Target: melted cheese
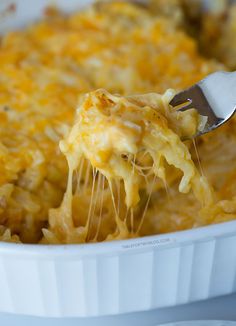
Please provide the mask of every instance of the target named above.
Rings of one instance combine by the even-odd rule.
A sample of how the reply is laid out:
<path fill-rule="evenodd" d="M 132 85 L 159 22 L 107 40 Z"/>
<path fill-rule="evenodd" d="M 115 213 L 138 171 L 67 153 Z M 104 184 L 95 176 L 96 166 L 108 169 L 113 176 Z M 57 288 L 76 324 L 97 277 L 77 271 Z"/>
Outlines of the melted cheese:
<path fill-rule="evenodd" d="M 201 171 L 195 150 L 191 142 L 181 142 L 185 135 L 194 134 L 199 122 L 195 112 L 184 115 L 178 115 L 171 111 L 168 105 L 172 93 L 167 92 L 164 96 L 148 95 L 129 98 L 130 94 L 153 92 L 162 94 L 169 88 L 180 90 L 193 84 L 211 72 L 222 69 L 219 63 L 202 57 L 199 53 L 196 42 L 177 26 L 184 25 L 184 16 L 166 0 L 164 8 L 159 0 L 160 7 L 155 11 L 157 1 L 153 1 L 151 9 L 128 3 L 115 1 L 96 4 L 80 12 L 67 16 L 57 13 L 21 30 L 11 32 L 1 37 L 0 46 L 0 239 L 7 241 L 66 243 L 101 241 L 117 237 L 122 238 L 181 230 L 207 224 L 234 219 L 236 214 L 235 202 L 236 154 L 236 144 L 235 119 L 215 133 L 197 139 L 197 147 L 203 170 L 214 191 L 215 209 L 206 207 L 212 192 Z M 93 106 L 87 102 L 88 109 L 84 114 L 98 120 L 99 124 L 87 124 L 92 136 L 83 141 L 86 148 L 82 148 L 81 158 L 71 159 L 70 176 L 68 180 L 68 164 L 59 147 L 60 140 L 75 142 L 75 147 L 65 155 L 79 150 L 80 145 L 72 138 L 72 128 L 76 134 L 78 130 L 74 127 L 78 96 L 83 98 L 81 108 L 90 96 Z M 107 121 L 106 110 L 111 111 L 120 104 L 129 112 L 133 110 L 136 114 L 129 116 L 123 111 L 121 120 L 113 113 L 113 127 Z M 97 104 L 101 91 L 89 93 L 100 88 L 106 89 L 112 94 L 120 94 L 124 97 L 117 97 L 105 92 L 102 97 L 110 99 L 98 109 Z M 152 134 L 140 123 L 153 114 L 161 119 L 151 121 Z M 106 151 L 102 153 L 92 146 L 92 141 L 106 144 Z M 161 139 L 151 144 L 157 132 L 169 140 Z M 181 150 L 173 156 L 173 148 L 175 141 Z M 153 166 L 153 158 L 150 153 L 162 153 L 155 157 L 156 170 Z M 181 152 L 186 154 L 183 167 L 180 161 Z M 116 165 L 108 158 L 113 153 Z M 104 122 L 109 128 L 101 130 Z M 127 177 L 126 171 L 133 172 Z M 143 142 L 142 152 L 139 142 Z M 145 115 L 140 118 L 140 111 Z M 111 108 L 110 101 L 115 103 Z"/>
<path fill-rule="evenodd" d="M 141 191 L 146 192 L 147 185 L 142 169 L 148 168 L 145 164 L 141 166 L 143 153 L 149 156 L 149 177 L 162 179 L 166 183 L 166 164 L 171 165 L 182 172 L 182 176 L 179 185 L 179 191 L 186 194 L 192 189 L 196 198 L 200 201 L 203 206 L 211 205 L 213 201 L 213 192 L 205 177 L 200 175 L 193 162 L 187 146 L 182 142 L 180 138 L 191 138 L 198 132 L 203 120 L 194 109 L 184 112 L 176 111 L 170 107 L 169 102 L 175 93 L 169 89 L 163 96 L 156 94 L 149 94 L 124 97 L 112 95 L 103 89 L 86 94 L 78 109 L 76 122 L 66 139 L 60 142 L 60 147 L 67 159 L 69 171 L 67 190 L 60 208 L 51 212 L 51 219 L 60 221 L 60 230 L 58 236 L 61 241 L 66 241 L 73 234 L 76 242 L 88 240 L 89 227 L 92 218 L 91 209 L 89 209 L 85 226 L 81 228 L 74 228 L 73 221 L 73 210 L 72 206 L 73 198 L 73 175 L 80 167 L 82 162 L 87 161 L 96 172 L 93 177 L 91 197 L 94 202 L 94 188 L 96 183 L 98 191 L 104 191 L 99 188 L 97 174 L 101 175 L 106 178 L 111 191 L 111 200 L 114 205 L 114 212 L 116 227 L 114 234 L 107 234 L 108 239 L 119 238 L 126 238 L 133 235 L 138 236 L 140 225 L 136 231 L 132 222 L 129 228 L 126 219 L 119 212 L 119 203 L 116 208 L 115 199 L 118 194 L 113 194 L 112 183 L 118 185 L 124 192 L 125 204 L 131 215 L 131 220 L 133 220 L 133 210 L 139 205 Z M 147 208 L 147 204 L 144 209 L 140 223 L 142 226 Z M 59 231 L 58 225 L 51 229 L 55 232 Z M 81 188 L 80 177 L 77 181 L 77 187 Z"/>

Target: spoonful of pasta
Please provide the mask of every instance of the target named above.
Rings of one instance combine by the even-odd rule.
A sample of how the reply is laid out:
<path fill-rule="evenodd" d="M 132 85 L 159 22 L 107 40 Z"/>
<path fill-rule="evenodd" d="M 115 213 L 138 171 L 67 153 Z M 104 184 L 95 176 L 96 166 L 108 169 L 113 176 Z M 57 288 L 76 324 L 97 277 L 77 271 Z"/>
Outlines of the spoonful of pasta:
<path fill-rule="evenodd" d="M 207 117 L 207 120 L 203 128 L 199 130 L 196 136 L 212 131 L 230 119 L 236 111 L 236 72 L 215 72 L 191 87 L 175 95 L 173 99 L 170 101 L 170 105 L 182 111 L 186 111 L 193 108 L 202 116 Z"/>

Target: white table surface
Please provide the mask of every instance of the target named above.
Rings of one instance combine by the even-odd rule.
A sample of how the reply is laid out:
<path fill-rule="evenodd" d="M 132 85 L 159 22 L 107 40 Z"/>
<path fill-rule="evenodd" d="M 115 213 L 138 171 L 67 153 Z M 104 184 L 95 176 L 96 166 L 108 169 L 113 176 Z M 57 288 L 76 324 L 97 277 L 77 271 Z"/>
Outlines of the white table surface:
<path fill-rule="evenodd" d="M 92 318 L 86 319 L 82 318 L 50 319 L 11 315 L 7 314 L 0 314 L 0 326 L 76 326 L 129 326 L 152 326 L 176 321 L 191 320 L 228 320 L 235 321 L 236 326 L 236 294 L 233 295 L 188 305 L 171 308 L 167 308 L 141 313 L 131 314 L 119 316 L 112 316 L 100 318 Z"/>

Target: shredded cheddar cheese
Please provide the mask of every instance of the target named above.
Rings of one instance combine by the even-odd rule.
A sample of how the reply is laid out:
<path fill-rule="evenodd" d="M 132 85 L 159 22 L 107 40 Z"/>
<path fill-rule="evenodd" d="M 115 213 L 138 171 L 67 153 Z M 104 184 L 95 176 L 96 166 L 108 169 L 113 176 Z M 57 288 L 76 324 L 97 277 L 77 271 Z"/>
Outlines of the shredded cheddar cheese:
<path fill-rule="evenodd" d="M 235 183 L 236 173 L 236 124 L 234 119 L 218 130 L 197 140 L 197 144 L 183 140 L 195 134 L 204 122 L 194 110 L 184 113 L 172 110 L 168 103 L 174 93 L 166 89 L 180 90 L 193 84 L 211 72 L 222 69 L 222 65 L 200 55 L 195 41 L 180 28 L 181 14 L 177 18 L 169 12 L 156 12 L 151 8 L 115 1 L 96 4 L 82 11 L 69 16 L 58 13 L 22 30 L 10 32 L 0 39 L 0 240 L 5 241 L 14 241 L 36 243 L 79 243 L 119 239 L 180 230 L 234 219 L 236 215 Z"/>

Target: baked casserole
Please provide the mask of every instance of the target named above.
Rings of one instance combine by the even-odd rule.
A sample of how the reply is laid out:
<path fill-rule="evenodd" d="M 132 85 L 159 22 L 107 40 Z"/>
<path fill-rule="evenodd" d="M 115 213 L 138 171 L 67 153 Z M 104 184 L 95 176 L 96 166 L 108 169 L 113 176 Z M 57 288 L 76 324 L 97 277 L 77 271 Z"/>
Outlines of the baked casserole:
<path fill-rule="evenodd" d="M 236 219 L 236 122 L 235 118 L 218 130 L 192 141 L 184 141 L 185 136 L 192 137 L 204 122 L 204 117 L 199 116 L 194 109 L 184 113 L 173 110 L 169 103 L 176 92 L 193 84 L 214 71 L 233 68 L 232 57 L 222 55 L 225 44 L 215 31 L 214 23 L 219 13 L 212 14 L 210 28 L 203 16 L 200 20 L 203 37 L 194 39 L 195 29 L 188 31 L 189 25 L 193 24 L 185 1 L 152 1 L 145 6 L 120 1 L 97 3 L 81 12 L 66 16 L 54 10 L 43 20 L 29 27 L 5 34 L 0 41 L 0 240 L 29 243 L 79 243 L 121 239 L 182 230 Z M 215 50 L 205 50 L 207 41 L 213 38 L 217 39 Z M 229 30 L 220 32 L 234 35 L 228 17 Z"/>

